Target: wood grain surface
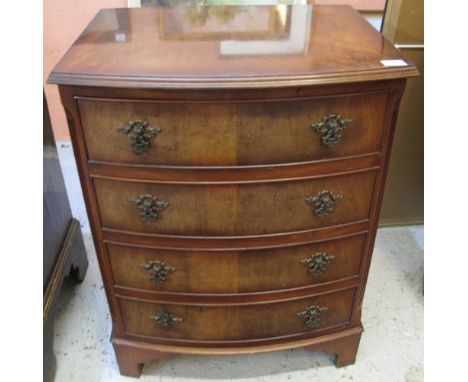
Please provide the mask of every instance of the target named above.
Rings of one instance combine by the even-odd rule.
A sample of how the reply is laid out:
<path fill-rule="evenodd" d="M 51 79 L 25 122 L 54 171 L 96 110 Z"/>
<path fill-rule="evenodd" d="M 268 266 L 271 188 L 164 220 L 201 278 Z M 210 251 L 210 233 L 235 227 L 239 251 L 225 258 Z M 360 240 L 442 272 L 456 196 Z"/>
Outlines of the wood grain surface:
<path fill-rule="evenodd" d="M 114 280 L 118 286 L 157 291 L 195 293 L 212 293 L 233 294 L 293 288 L 329 282 L 351 277 L 358 277 L 365 235 L 361 235 L 318 243 L 265 250 L 227 251 L 170 251 L 108 244 L 107 248 L 110 258 Z M 161 261 L 176 270 L 168 273 L 165 281 L 160 284 L 152 281 L 148 272 L 143 266 L 151 261 Z M 308 268 L 300 262 L 319 252 L 334 257 L 326 266 L 324 271 L 318 274 L 310 274 Z"/>
<path fill-rule="evenodd" d="M 354 288 L 342 291 L 288 302 L 257 305 L 214 307 L 206 306 L 202 307 L 194 306 L 175 306 L 151 303 L 121 298 L 120 302 L 126 333 L 148 337 L 155 337 L 202 341 L 218 341 L 223 342 L 278 337 L 295 333 L 310 332 L 319 329 L 347 323 L 350 317 L 354 293 Z M 305 310 L 311 306 L 327 307 L 316 327 L 310 328 L 304 323 L 304 318 L 296 314 Z M 165 327 L 160 325 L 150 318 L 161 312 L 167 312 L 184 320 L 179 323 Z"/>
<path fill-rule="evenodd" d="M 351 95 L 300 100 L 232 102 L 157 102 L 105 99 L 77 99 L 90 160 L 123 164 L 196 166 L 250 165 L 301 162 L 323 159 L 346 157 L 379 152 L 388 95 L 383 91 Z M 161 131 L 149 141 L 151 145 L 143 156 L 133 152 L 128 137 L 118 129 L 135 120 L 147 121 L 150 127 L 158 127 Z M 310 127 L 331 113 L 337 113 L 353 122 L 342 133 L 342 138 L 338 144 L 328 148 L 322 141 L 322 135 Z"/>
<path fill-rule="evenodd" d="M 399 67 L 385 67 L 380 61 L 384 59 L 405 59 L 399 51 L 376 31 L 369 23 L 350 6 L 316 5 L 286 5 L 286 12 L 278 13 L 276 6 L 232 7 L 231 19 L 224 23 L 211 16 L 204 20 L 203 10 L 194 15 L 209 25 L 204 28 L 188 21 L 190 10 L 159 7 L 132 9 L 113 9 L 101 10 L 53 70 L 49 78 L 50 83 L 73 85 L 87 85 L 113 87 L 164 88 L 256 88 L 342 83 L 399 78 L 416 75 L 417 71 L 411 62 Z M 243 43 L 259 41 L 274 45 L 269 52 L 254 44 L 246 53 L 245 48 L 230 45 L 222 42 L 239 38 Z M 281 39 L 288 39 L 290 45 L 280 45 Z"/>
<path fill-rule="evenodd" d="M 291 182 L 276 182 L 252 185 L 178 185 L 114 181 L 103 179 L 94 179 L 94 185 L 103 227 L 122 231 L 189 236 L 228 236 L 261 235 L 297 231 L 348 223 L 369 218 L 371 200 L 375 179 L 375 170 L 362 173 L 319 179 Z M 131 200 L 144 195 L 152 195 L 169 204 L 158 216 L 155 221 L 145 221 Z M 324 190 L 332 191 L 341 195 L 343 199 L 336 203 L 334 211 L 327 216 L 320 217 L 315 214 L 314 209 L 306 200 Z"/>

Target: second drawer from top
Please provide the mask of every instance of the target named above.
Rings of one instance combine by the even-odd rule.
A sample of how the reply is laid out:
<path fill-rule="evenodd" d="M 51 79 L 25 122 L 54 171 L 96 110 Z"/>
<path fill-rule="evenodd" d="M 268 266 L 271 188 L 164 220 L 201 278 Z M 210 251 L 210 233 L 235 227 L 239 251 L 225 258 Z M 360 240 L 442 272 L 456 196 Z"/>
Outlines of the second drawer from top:
<path fill-rule="evenodd" d="M 129 164 L 181 166 L 227 166 L 273 164 L 304 162 L 353 156 L 379 152 L 384 124 L 388 93 L 383 90 L 374 92 L 316 98 L 251 101 L 214 101 L 206 102 L 184 101 L 148 101 L 78 98 L 78 105 L 89 159 L 94 161 Z"/>
<path fill-rule="evenodd" d="M 276 234 L 328 227 L 365 220 L 369 218 L 376 171 L 369 170 L 352 174 L 294 181 L 278 181 L 249 184 L 168 184 L 118 181 L 100 178 L 93 179 L 103 228 L 138 233 L 190 236 L 242 236 Z"/>

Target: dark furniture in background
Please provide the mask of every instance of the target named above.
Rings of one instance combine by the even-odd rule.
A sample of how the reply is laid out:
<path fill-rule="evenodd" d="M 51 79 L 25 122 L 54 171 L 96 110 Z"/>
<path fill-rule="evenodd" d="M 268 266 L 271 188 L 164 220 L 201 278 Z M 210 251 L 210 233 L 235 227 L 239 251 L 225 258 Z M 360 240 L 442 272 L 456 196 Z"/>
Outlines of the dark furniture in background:
<path fill-rule="evenodd" d="M 294 6 L 153 8 L 102 10 L 53 70 L 49 82 L 59 84 L 61 99 L 66 112 L 98 258 L 113 321 L 112 341 L 122 375 L 139 376 L 144 362 L 171 354 L 244 354 L 300 347 L 316 350 L 321 349 L 337 355 L 337 367 L 354 363 L 362 330 L 361 309 L 371 259 L 397 114 L 407 77 L 418 75 L 415 66 L 405 58 L 350 6 Z M 109 40 L 117 20 L 130 20 Z"/>
<path fill-rule="evenodd" d="M 53 325 L 57 307 L 57 300 L 65 277 L 69 275 L 78 281 L 83 281 L 88 265 L 83 239 L 78 221 L 72 217 L 64 182 L 53 135 L 46 100 L 44 95 L 43 100 L 43 380 L 47 382 L 52 381 L 55 373 L 56 363 L 53 348 Z"/>

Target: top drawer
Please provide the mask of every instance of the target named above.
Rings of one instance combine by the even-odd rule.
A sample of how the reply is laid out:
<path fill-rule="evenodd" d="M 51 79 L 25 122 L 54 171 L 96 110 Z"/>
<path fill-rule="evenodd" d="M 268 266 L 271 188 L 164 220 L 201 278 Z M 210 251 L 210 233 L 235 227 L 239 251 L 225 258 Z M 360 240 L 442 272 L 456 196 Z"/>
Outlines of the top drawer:
<path fill-rule="evenodd" d="M 182 166 L 224 166 L 274 164 L 301 162 L 360 155 L 379 151 L 385 115 L 388 92 L 377 92 L 319 98 L 248 101 L 212 101 L 208 102 L 184 101 L 151 101 L 79 98 L 78 104 L 89 160 L 130 164 Z M 130 121 L 146 121 L 147 126 L 137 123 L 130 124 Z M 326 116 L 341 115 L 340 119 Z"/>

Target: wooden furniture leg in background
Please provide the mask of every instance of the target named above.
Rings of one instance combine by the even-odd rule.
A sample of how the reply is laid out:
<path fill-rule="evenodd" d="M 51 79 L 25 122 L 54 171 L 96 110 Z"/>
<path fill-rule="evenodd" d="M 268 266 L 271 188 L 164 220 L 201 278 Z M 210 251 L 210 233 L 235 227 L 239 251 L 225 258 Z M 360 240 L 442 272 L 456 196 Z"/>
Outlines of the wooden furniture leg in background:
<path fill-rule="evenodd" d="M 56 361 L 53 349 L 54 332 L 53 327 L 58 305 L 58 299 L 65 277 L 69 277 L 78 282 L 82 282 L 87 272 L 88 262 L 78 220 L 72 219 L 69 226 L 61 249 L 54 267 L 45 292 L 43 298 L 43 378 L 44 382 L 53 381 L 56 368 Z"/>

